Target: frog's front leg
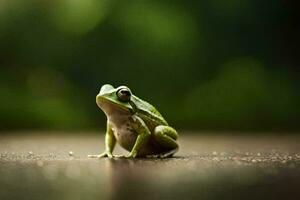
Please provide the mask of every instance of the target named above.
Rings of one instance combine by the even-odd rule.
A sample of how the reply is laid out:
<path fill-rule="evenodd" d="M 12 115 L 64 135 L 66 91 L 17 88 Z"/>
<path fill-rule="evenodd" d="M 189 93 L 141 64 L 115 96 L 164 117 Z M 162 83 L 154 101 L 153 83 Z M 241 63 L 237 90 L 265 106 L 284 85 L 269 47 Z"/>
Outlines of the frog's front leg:
<path fill-rule="evenodd" d="M 111 124 L 107 120 L 107 126 L 105 138 L 105 152 L 102 153 L 98 155 L 88 155 L 88 157 L 93 158 L 98 158 L 107 157 L 112 158 L 114 157 L 112 153 L 114 149 L 116 142 L 115 136 L 114 136 Z"/>
<path fill-rule="evenodd" d="M 138 135 L 134 145 L 129 155 L 125 157 L 129 157 L 135 158 L 138 154 L 139 150 L 147 143 L 149 138 L 150 138 L 151 134 L 150 130 L 148 128 L 144 122 L 141 118 L 137 116 L 134 116 L 132 117 L 133 123 L 132 127 L 135 132 L 139 134 Z"/>
<path fill-rule="evenodd" d="M 166 151 L 160 154 L 147 156 L 150 157 L 157 157 L 164 158 L 169 157 L 176 153 L 178 150 L 178 144 L 176 141 L 178 137 L 177 131 L 173 128 L 169 126 L 163 125 L 158 125 L 154 130 L 154 131 L 153 135 L 158 144 L 163 147 L 164 150 Z"/>

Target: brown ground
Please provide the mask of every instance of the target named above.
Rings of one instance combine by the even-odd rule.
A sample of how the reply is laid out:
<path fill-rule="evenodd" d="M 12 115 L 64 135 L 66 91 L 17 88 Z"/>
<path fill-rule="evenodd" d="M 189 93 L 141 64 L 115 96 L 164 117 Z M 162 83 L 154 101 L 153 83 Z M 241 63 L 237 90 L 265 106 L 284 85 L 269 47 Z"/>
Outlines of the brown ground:
<path fill-rule="evenodd" d="M 102 200 L 111 199 L 210 199 L 300 199 L 300 137 L 293 135 L 241 135 L 237 133 L 231 134 L 211 134 L 198 133 L 194 134 L 182 133 L 179 140 L 180 150 L 174 158 L 164 159 L 116 159 L 112 160 L 105 158 L 100 160 L 87 158 L 87 154 L 95 154 L 104 151 L 103 134 L 84 133 L 80 134 L 40 133 L 33 133 L 5 134 L 0 137 L 0 200 L 21 199 L 68 199 L 72 200 L 81 199 L 87 200 L 92 199 Z M 127 154 L 118 147 L 117 152 L 123 154 Z"/>

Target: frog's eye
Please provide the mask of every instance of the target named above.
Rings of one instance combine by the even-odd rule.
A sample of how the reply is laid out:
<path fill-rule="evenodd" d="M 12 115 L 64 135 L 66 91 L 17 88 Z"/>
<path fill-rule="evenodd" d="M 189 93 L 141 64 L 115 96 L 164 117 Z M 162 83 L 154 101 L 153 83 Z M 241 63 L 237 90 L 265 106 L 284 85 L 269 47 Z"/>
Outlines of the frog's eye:
<path fill-rule="evenodd" d="M 126 88 L 122 88 L 117 91 L 117 96 L 120 101 L 127 102 L 130 100 L 131 94 L 130 90 Z"/>

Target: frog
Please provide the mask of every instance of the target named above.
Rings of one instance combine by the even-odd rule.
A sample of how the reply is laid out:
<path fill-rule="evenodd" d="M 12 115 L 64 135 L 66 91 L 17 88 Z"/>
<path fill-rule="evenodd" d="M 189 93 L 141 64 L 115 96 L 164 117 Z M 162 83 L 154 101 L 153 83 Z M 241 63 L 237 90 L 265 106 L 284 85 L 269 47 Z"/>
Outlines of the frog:
<path fill-rule="evenodd" d="M 130 88 L 126 86 L 120 86 L 116 88 L 109 84 L 104 84 L 101 88 L 99 93 L 96 96 L 96 103 L 106 116 L 105 150 L 103 153 L 95 155 L 87 155 L 91 158 L 101 158 L 105 157 L 112 158 L 146 158 L 166 158 L 171 157 L 178 151 L 179 147 L 177 140 L 178 140 L 178 132 L 172 127 L 171 127 L 160 113 L 154 106 L 147 102 L 132 94 Z M 127 155 L 118 155 L 112 154 L 116 144 L 118 144 L 130 153 Z"/>

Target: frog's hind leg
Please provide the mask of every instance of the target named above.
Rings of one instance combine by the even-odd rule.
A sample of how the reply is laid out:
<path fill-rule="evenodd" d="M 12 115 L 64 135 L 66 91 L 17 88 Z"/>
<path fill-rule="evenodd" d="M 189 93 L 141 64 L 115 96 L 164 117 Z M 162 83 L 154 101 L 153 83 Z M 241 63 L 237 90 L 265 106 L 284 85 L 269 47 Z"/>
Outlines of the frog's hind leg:
<path fill-rule="evenodd" d="M 178 145 L 176 141 L 178 137 L 176 130 L 169 126 L 160 125 L 155 128 L 153 134 L 155 141 L 164 149 L 163 153 L 155 155 L 149 156 L 152 157 L 156 157 L 163 158 L 170 157 L 178 151 Z"/>

